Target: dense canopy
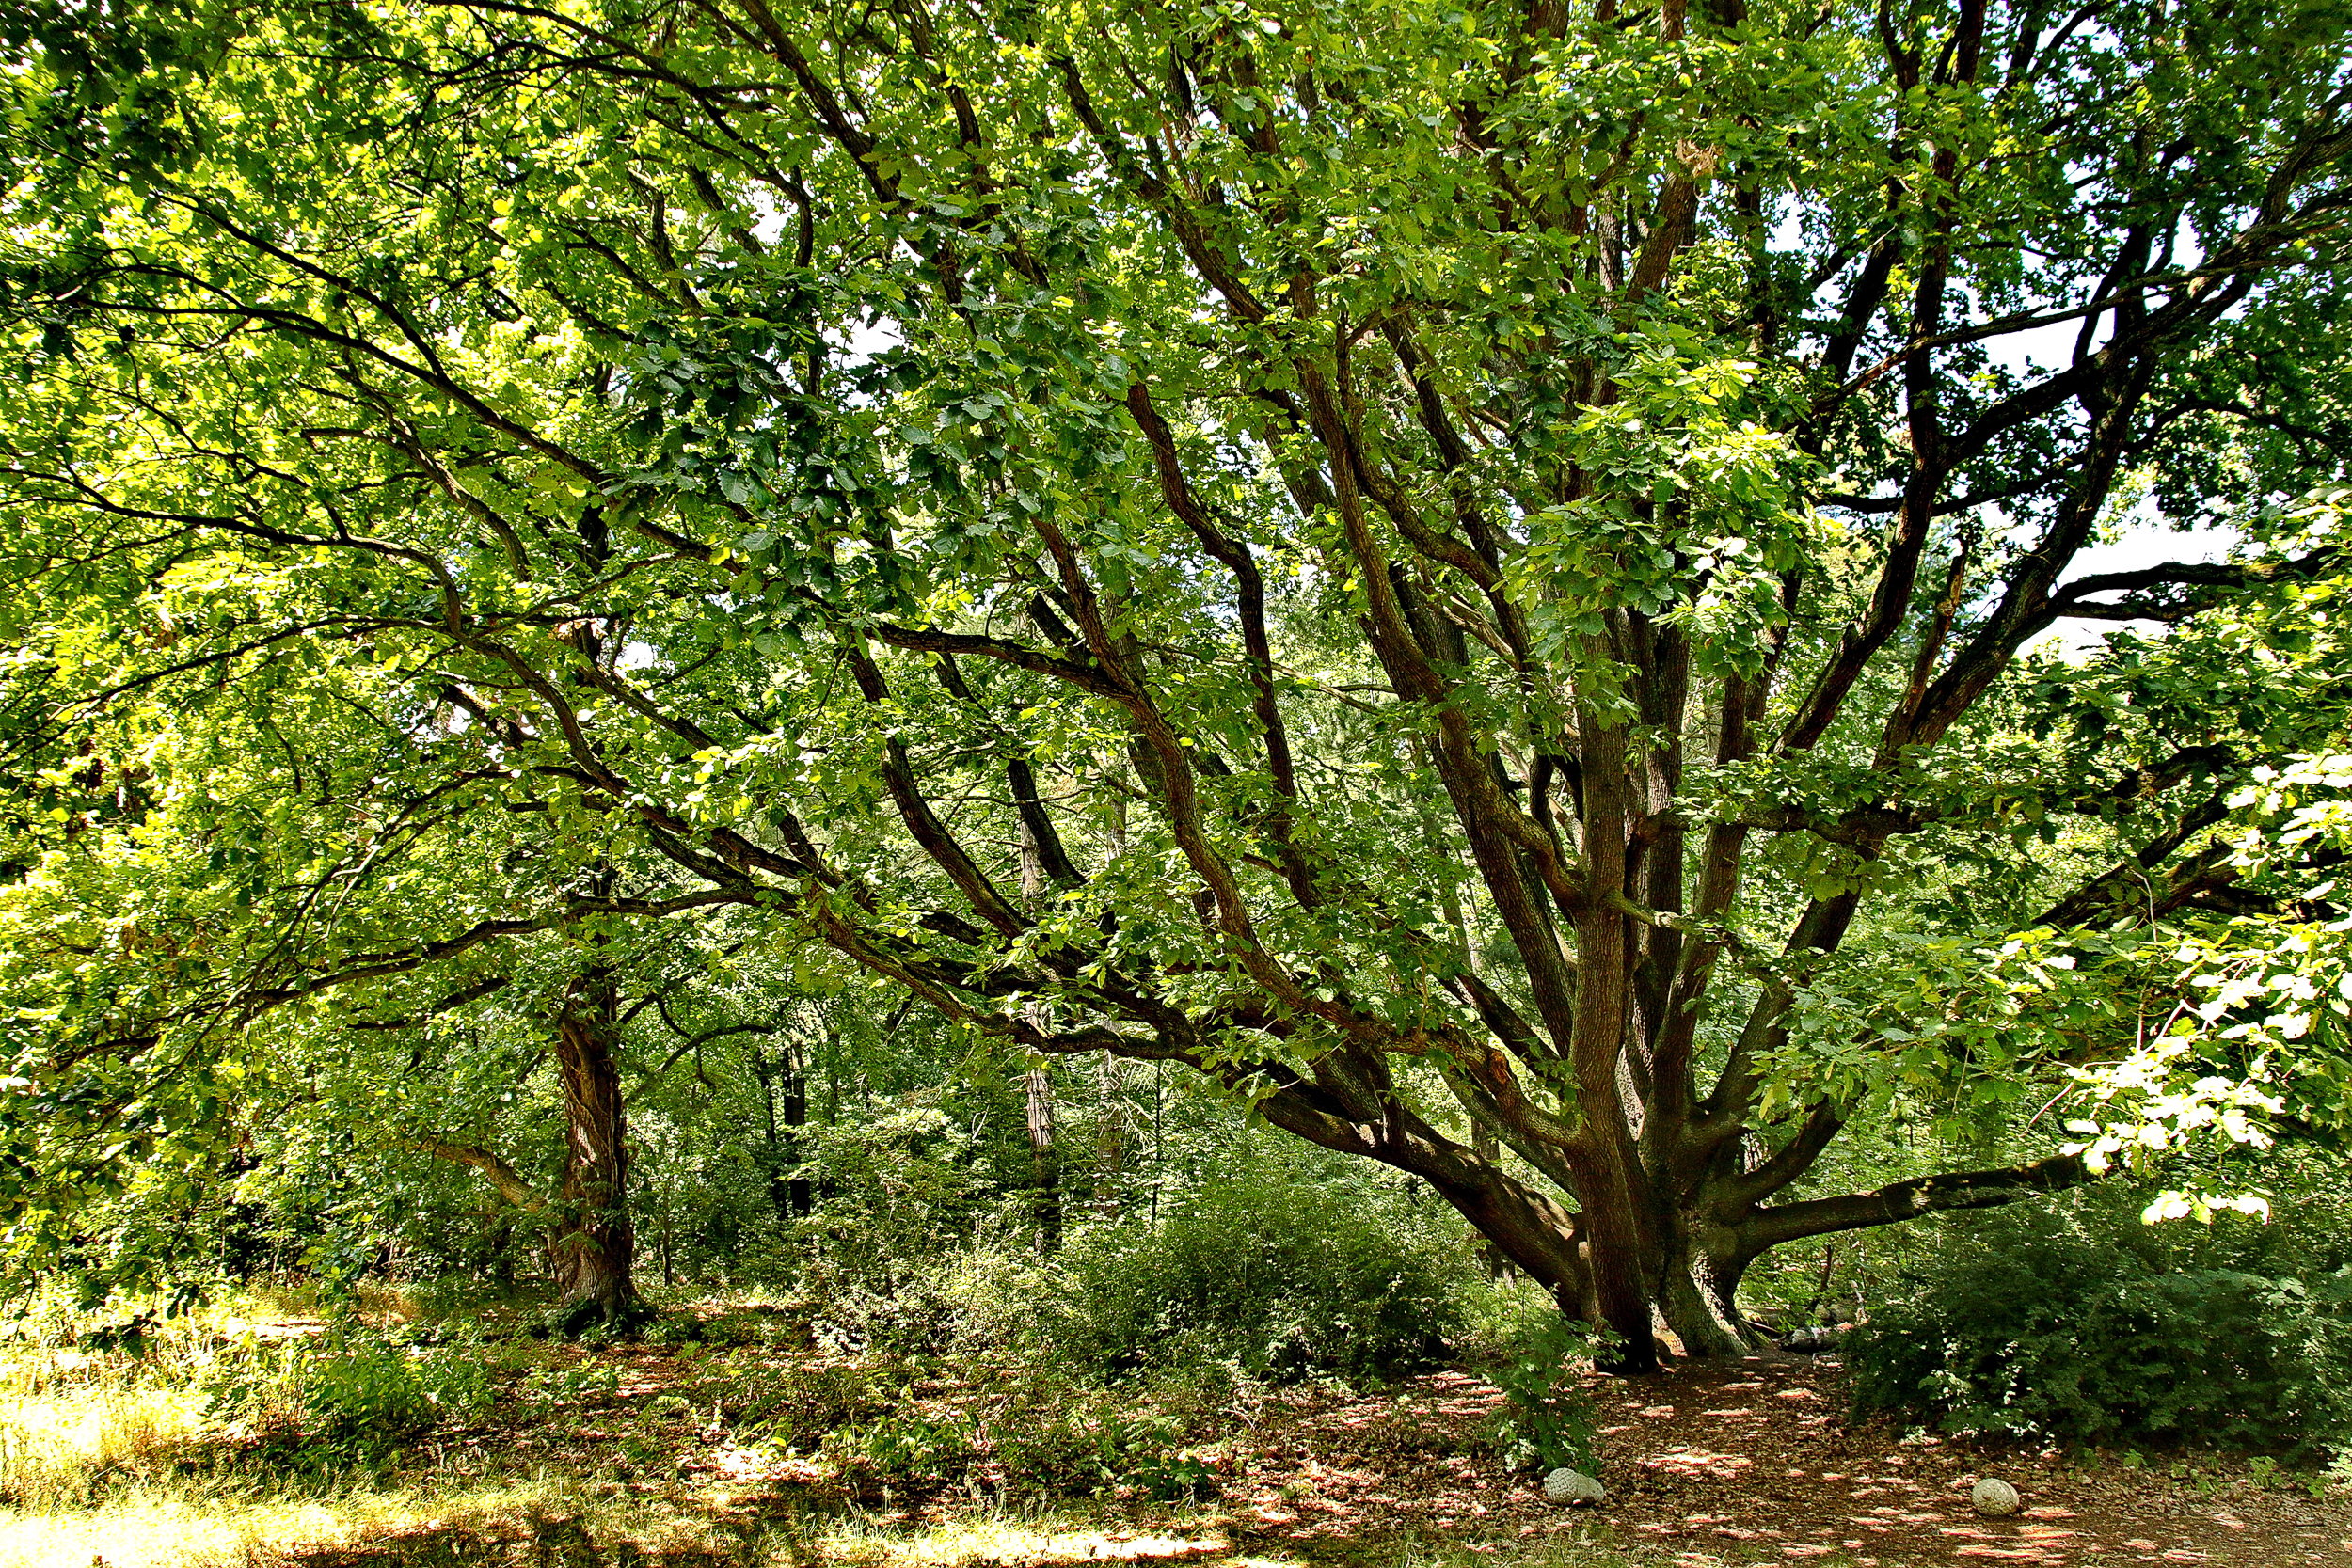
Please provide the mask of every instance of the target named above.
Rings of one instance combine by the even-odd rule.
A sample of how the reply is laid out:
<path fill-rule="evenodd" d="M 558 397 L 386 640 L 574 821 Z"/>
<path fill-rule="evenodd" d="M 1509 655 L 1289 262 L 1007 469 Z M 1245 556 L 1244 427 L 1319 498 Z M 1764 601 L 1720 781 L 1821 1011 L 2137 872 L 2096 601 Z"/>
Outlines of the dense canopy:
<path fill-rule="evenodd" d="M 2344 1125 L 2344 911 L 2325 882 L 2346 831 L 2344 209 L 2352 199 L 2352 83 L 2340 3 L 1563 4 L 716 0 L 276 1 L 231 10 L 56 6 L 10 23 L 0 438 L 7 765 L 7 1194 L 22 1247 L 53 1245 L 123 1163 L 198 1169 L 305 1071 L 448 1072 L 424 1142 L 545 1204 L 478 1136 L 514 1057 L 555 1038 L 572 1121 L 564 1192 L 586 1295 L 628 1274 L 618 1037 L 657 1003 L 706 1039 L 836 991 L 1021 1064 L 1095 1053 L 1177 1065 L 1280 1130 L 1416 1174 L 1641 1369 L 1658 1320 L 1699 1354 L 1751 1343 L 1733 1292 L 1753 1259 L 1780 1243 L 2050 1188 L 2196 1138 L 2329 1137 Z M 1841 1132 L 1899 1107 L 1973 1132 L 1985 1165 L 1840 1192 L 1819 1169 Z M 469 1078 L 407 1041 L 466 1017 L 510 1053 Z"/>

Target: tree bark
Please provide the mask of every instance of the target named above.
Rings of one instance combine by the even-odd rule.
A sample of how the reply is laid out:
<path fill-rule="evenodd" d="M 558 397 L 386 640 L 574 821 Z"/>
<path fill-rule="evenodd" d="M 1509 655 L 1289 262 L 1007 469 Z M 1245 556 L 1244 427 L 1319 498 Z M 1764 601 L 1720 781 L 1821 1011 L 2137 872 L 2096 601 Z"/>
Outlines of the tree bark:
<path fill-rule="evenodd" d="M 1688 1217 L 1671 1232 L 1661 1258 L 1656 1289 L 1658 1311 L 1687 1354 L 1700 1359 L 1743 1355 L 1758 1347 L 1760 1338 L 1742 1319 L 1737 1307 L 1737 1289 L 1755 1253 L 1743 1246 L 1737 1228 Z"/>
<path fill-rule="evenodd" d="M 808 1119 L 807 1078 L 804 1065 L 797 1052 L 787 1049 L 784 1063 L 782 1154 L 791 1173 L 786 1180 L 786 1207 L 794 1219 L 805 1219 L 813 1213 L 814 1187 L 804 1169 L 804 1132 Z"/>
<path fill-rule="evenodd" d="M 1126 1069 L 1123 1059 L 1105 1052 L 1099 1062 L 1100 1110 L 1095 1133 L 1094 1166 L 1094 1207 L 1099 1218 L 1115 1218 L 1120 1212 L 1128 1160 L 1129 1127 L 1125 1095 Z"/>
<path fill-rule="evenodd" d="M 766 1148 L 763 1159 L 771 1202 L 779 1220 L 787 1223 L 808 1217 L 813 1211 L 814 1188 L 809 1177 L 802 1173 L 804 1132 L 808 1117 L 808 1087 L 806 1064 L 794 1047 L 787 1043 L 772 1059 L 762 1047 L 754 1053 L 751 1068 L 761 1087 Z"/>
<path fill-rule="evenodd" d="M 1480 1260 L 1489 1278 L 1498 1281 L 1505 1280 L 1512 1273 L 1512 1265 L 1506 1253 L 1491 1238 L 1483 1240 L 1479 1249 Z M 1492 1129 L 1482 1121 L 1472 1121 L 1472 1151 L 1479 1159 L 1491 1162 L 1500 1158 L 1499 1143 Z"/>
<path fill-rule="evenodd" d="M 565 1111 L 564 1161 L 552 1248 L 554 1267 L 565 1301 L 610 1323 L 627 1319 L 640 1308 L 633 1278 L 634 1233 L 628 1207 L 628 1155 L 621 1085 L 612 1049 L 617 1000 L 610 977 L 594 972 L 572 988 L 557 1027 L 557 1054 Z"/>
<path fill-rule="evenodd" d="M 1063 1211 L 1058 1151 L 1056 1140 L 1054 1102 L 1050 1079 L 1045 1069 L 1037 1068 L 1025 1074 L 1025 1126 L 1030 1151 L 1032 1178 L 1032 1212 L 1037 1227 L 1039 1249 L 1048 1255 L 1060 1251 L 1063 1234 Z"/>

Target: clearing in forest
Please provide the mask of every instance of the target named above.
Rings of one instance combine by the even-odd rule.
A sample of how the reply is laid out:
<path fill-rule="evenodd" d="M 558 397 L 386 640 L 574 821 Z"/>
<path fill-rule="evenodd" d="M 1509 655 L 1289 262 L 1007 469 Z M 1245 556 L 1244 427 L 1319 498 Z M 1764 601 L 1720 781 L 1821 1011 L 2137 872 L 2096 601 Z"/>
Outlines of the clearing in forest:
<path fill-rule="evenodd" d="M 265 1504 L 218 1487 L 126 1496 L 91 1513 L 0 1516 L 0 1568 L 224 1568 L 230 1563 L 310 1568 L 515 1563 L 538 1568 L 858 1564 L 1021 1565 L 1098 1562 L 1633 1565 L 2023 1563 L 2047 1568 L 2112 1563 L 2352 1563 L 2352 1502 L 2342 1490 L 2255 1462 L 2109 1454 L 2089 1461 L 2028 1448 L 1971 1445 L 1850 1422 L 1836 1359 L 1678 1365 L 1646 1380 L 1588 1379 L 1598 1411 L 1608 1502 L 1587 1510 L 1548 1505 L 1531 1478 L 1498 1466 L 1481 1435 L 1502 1398 L 1490 1385 L 1452 1370 L 1370 1391 L 1329 1386 L 1255 1390 L 1230 1405 L 1219 1442 L 1193 1447 L 1205 1473 L 1178 1488 L 1118 1481 L 1047 1504 L 1010 1487 L 984 1439 L 951 1457 L 916 1451 L 918 1432 L 982 1431 L 1002 1368 L 898 1362 L 890 1375 L 911 1375 L 894 1427 L 900 1447 L 862 1470 L 783 1447 L 763 1388 L 803 1387 L 859 1371 L 859 1362 L 790 1348 L 633 1345 L 546 1348 L 535 1369 L 501 1370 L 502 1397 L 478 1425 L 437 1431 L 370 1472 L 323 1470 Z M 2011 1480 L 2025 1502 L 2015 1518 L 1979 1518 L 1967 1491 L 1981 1474 Z"/>

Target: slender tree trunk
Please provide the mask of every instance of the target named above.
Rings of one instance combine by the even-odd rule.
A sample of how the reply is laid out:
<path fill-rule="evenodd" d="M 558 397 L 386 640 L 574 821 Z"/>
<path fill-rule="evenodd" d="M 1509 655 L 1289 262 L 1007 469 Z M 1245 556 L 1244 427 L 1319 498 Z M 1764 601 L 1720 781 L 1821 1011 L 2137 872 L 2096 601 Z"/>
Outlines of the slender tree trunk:
<path fill-rule="evenodd" d="M 753 1055 L 752 1069 L 761 1087 L 765 1139 L 764 1165 L 771 1202 L 779 1220 L 787 1223 L 808 1217 L 813 1211 L 814 1184 L 802 1171 L 809 1107 L 807 1062 L 794 1047 L 787 1043 L 772 1059 L 763 1047 Z"/>
<path fill-rule="evenodd" d="M 1120 1212 L 1128 1159 L 1129 1130 L 1125 1094 L 1126 1071 L 1123 1060 L 1106 1052 L 1101 1056 L 1099 1073 L 1101 1102 L 1096 1129 L 1094 1168 L 1094 1205 L 1099 1215 L 1107 1220 Z"/>
<path fill-rule="evenodd" d="M 760 1088 L 764 1135 L 764 1151 L 761 1162 L 771 1206 L 779 1222 L 787 1223 L 793 1218 L 786 1177 L 785 1139 L 780 1126 L 777 1088 L 778 1064 L 771 1060 L 763 1044 L 753 1052 L 749 1065 Z"/>
<path fill-rule="evenodd" d="M 1507 1279 L 1513 1270 L 1509 1257 L 1492 1238 L 1484 1238 L 1479 1250 L 1481 1262 L 1489 1278 L 1498 1281 Z M 1500 1158 L 1499 1144 L 1493 1130 L 1482 1121 L 1473 1120 L 1471 1126 L 1472 1150 L 1482 1161 L 1493 1162 Z"/>
<path fill-rule="evenodd" d="M 639 1304 L 633 1281 L 634 1234 L 627 1204 L 628 1156 L 620 1079 L 612 1052 L 616 1000 L 610 977 L 594 970 L 571 991 L 559 1022 L 557 1053 L 565 1106 L 566 1145 L 554 1249 L 556 1269 L 565 1300 L 612 1323 L 635 1313 Z"/>
<path fill-rule="evenodd" d="M 1040 1249 L 1049 1254 L 1059 1251 L 1062 1243 L 1063 1212 L 1058 1153 L 1055 1133 L 1055 1110 L 1050 1078 L 1045 1069 L 1033 1069 L 1025 1075 L 1025 1119 L 1032 1166 L 1033 1211 Z"/>
<path fill-rule="evenodd" d="M 1031 1156 L 1034 1214 L 1040 1249 L 1049 1255 L 1061 1249 L 1063 1225 L 1063 1205 L 1059 1154 L 1056 1143 L 1051 1078 L 1044 1067 L 1032 1068 L 1025 1076 L 1025 1123 Z M 1047 880 L 1043 836 L 1040 825 L 1042 808 L 1023 813 L 1019 844 L 1022 900 L 1025 908 L 1033 915 L 1042 907 Z M 1035 787 L 1025 768 L 1014 769 L 1013 784 L 1016 794 L 1035 802 Z M 1042 1031 L 1051 1022 L 1046 1008 L 1040 1003 L 1028 1007 L 1028 1022 Z"/>
<path fill-rule="evenodd" d="M 791 1218 L 805 1219 L 813 1212 L 814 1193 L 812 1180 L 804 1174 L 804 1132 L 808 1120 L 808 1086 L 804 1062 L 797 1051 L 787 1046 L 783 1063 L 781 1156 L 791 1172 L 786 1181 L 786 1208 Z"/>

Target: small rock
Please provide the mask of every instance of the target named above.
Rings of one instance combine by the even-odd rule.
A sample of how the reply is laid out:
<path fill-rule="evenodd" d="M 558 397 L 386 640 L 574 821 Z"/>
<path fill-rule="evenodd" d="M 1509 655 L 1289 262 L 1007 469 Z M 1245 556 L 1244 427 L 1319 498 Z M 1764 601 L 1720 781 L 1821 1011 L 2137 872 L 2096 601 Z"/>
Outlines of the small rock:
<path fill-rule="evenodd" d="M 1606 1499 L 1606 1493 L 1602 1483 L 1594 1478 L 1568 1468 L 1560 1468 L 1550 1472 L 1544 1478 L 1543 1490 L 1546 1499 L 1555 1504 L 1597 1504 Z"/>
<path fill-rule="evenodd" d="M 1977 1481 L 1971 1492 L 1971 1501 L 1977 1512 L 1986 1516 L 2000 1517 L 2011 1515 L 2019 1512 L 2021 1501 L 2019 1494 L 2013 1485 L 1998 1479 L 1985 1478 Z"/>

